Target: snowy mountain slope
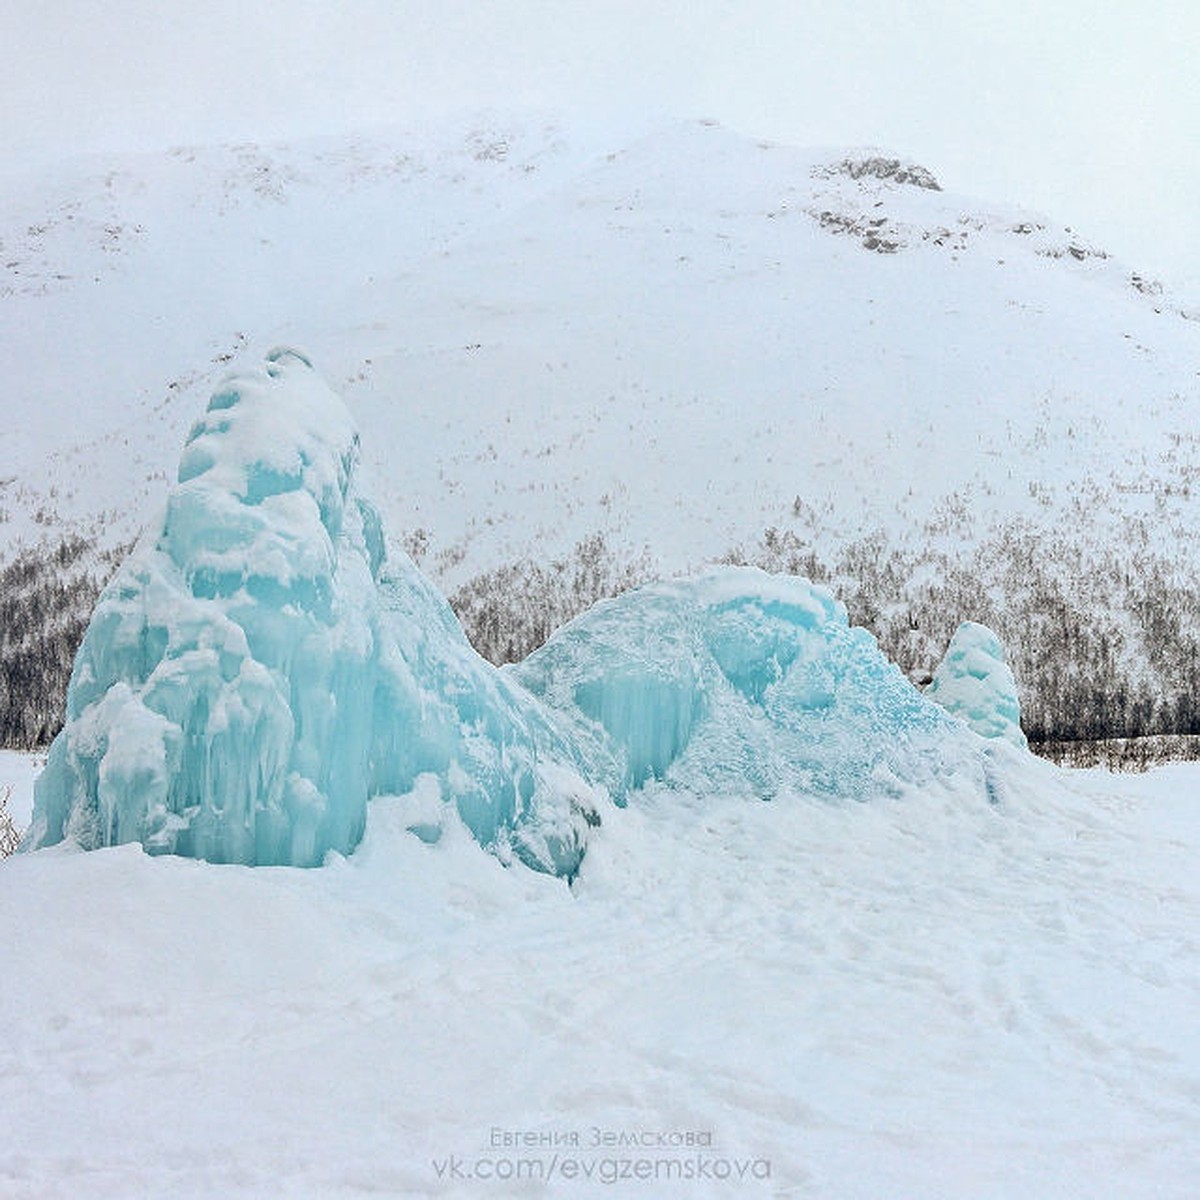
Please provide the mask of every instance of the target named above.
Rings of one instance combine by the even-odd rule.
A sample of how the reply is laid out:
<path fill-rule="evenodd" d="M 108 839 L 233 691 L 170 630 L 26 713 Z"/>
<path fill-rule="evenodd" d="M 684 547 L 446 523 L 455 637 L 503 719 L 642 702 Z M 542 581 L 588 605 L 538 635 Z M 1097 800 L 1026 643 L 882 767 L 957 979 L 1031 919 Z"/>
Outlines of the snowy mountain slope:
<path fill-rule="evenodd" d="M 287 320 L 324 312 L 333 294 L 369 276 L 381 264 L 430 255 L 465 226 L 485 223 L 572 158 L 553 130 L 538 130 L 531 146 L 480 125 L 443 147 L 425 138 L 394 145 L 335 141 L 272 149 L 249 145 L 203 149 L 180 148 L 160 156 L 74 164 L 54 177 L 10 180 L 0 236 L 6 274 L 0 290 L 4 327 L 4 363 L 14 407 L 16 441 L 5 448 L 3 473 L 8 539 L 31 537 L 30 513 L 91 527 L 101 517 L 109 536 L 129 537 L 163 493 L 163 478 L 202 396 L 250 338 L 268 337 Z"/>
<path fill-rule="evenodd" d="M 1 1195 L 19 1197 L 469 1196 L 617 1195 L 861 1198 L 906 1195 L 1190 1198 L 1199 1171 L 1200 1045 L 1197 1040 L 1196 768 L 1179 768 L 1131 779 L 1061 771 L 1015 756 L 1005 769 L 1011 786 L 997 807 L 936 785 L 894 801 L 861 804 L 788 796 L 771 803 L 651 792 L 626 810 L 607 809 L 575 888 L 518 867 L 505 870 L 455 826 L 432 848 L 405 831 L 422 796 L 374 801 L 365 842 L 354 855 L 314 870 L 220 867 L 123 848 L 83 853 L 57 849 L 0 862 L 0 906 L 10 914 L 0 1004 Z M 622 1185 L 622 1164 L 645 1161 L 650 1177 Z"/>
<path fill-rule="evenodd" d="M 1038 612 L 1064 610 L 1095 633 L 1076 653 L 1123 677 L 1125 724 L 1177 728 L 1195 639 L 1149 627 L 1144 596 L 1179 585 L 1172 628 L 1193 625 L 1186 584 L 1198 566 L 1195 432 L 1200 325 L 1147 281 L 1054 221 L 939 190 L 928 170 L 870 151 L 801 151 L 748 140 L 711 124 L 676 125 L 636 140 L 494 121 L 477 127 L 398 134 L 387 140 L 184 151 L 12 188 L 6 206 L 3 364 L 18 428 L 2 453 L 3 554 L 66 526 L 111 544 L 128 539 L 159 500 L 184 432 L 227 366 L 283 340 L 305 347 L 355 411 L 388 523 L 456 604 L 489 654 L 522 653 L 584 602 L 631 579 L 688 568 L 724 556 L 824 574 L 910 670 L 929 671 L 962 617 L 995 625 L 1017 652 Z M 1015 662 L 1022 686 L 1041 696 L 1040 645 Z"/>
<path fill-rule="evenodd" d="M 488 427 L 426 442 L 405 468 L 460 462 L 469 445 L 485 452 L 504 423 L 519 455 L 554 415 L 581 441 L 596 424 L 616 443 L 695 443 L 697 465 L 714 466 L 722 438 L 768 430 L 785 444 L 756 458 L 783 501 L 786 450 L 807 490 L 853 508 L 934 476 L 931 491 L 951 491 L 983 471 L 980 451 L 1019 451 L 1041 404 L 1077 402 L 1084 411 L 1131 394 L 1164 402 L 1195 378 L 1195 329 L 1175 326 L 1179 313 L 1129 287 L 1129 272 L 1096 254 L 1081 239 L 1020 212 L 985 213 L 969 200 L 841 167 L 844 152 L 807 153 L 753 143 L 718 128 L 697 124 L 650 136 L 588 171 L 553 128 L 525 136 L 474 130 L 448 152 L 420 142 L 177 151 L 95 175 L 69 174 L 29 196 L 16 189 L 6 214 L 5 365 L 16 403 L 18 444 L 5 453 L 23 485 L 47 499 L 55 464 L 104 476 L 122 457 L 124 437 L 149 467 L 190 416 L 151 418 L 207 384 L 248 341 L 265 342 L 286 331 L 305 334 L 336 381 L 362 385 L 363 416 L 391 434 L 398 404 L 455 418 L 454 402 Z M 794 458 L 813 430 L 796 416 L 819 406 L 827 433 L 853 432 L 863 460 L 841 472 L 820 452 Z M 452 501 L 454 486 L 417 477 L 394 501 L 401 515 Z M 61 502 L 63 517 L 94 516 L 100 480 Z M 621 418 L 649 424 L 648 437 L 620 440 Z M 1092 434 L 1087 450 L 1102 462 L 1113 458 L 1113 443 Z M 1047 447 L 1030 467 L 1063 467 L 1063 449 Z M 564 488 L 580 455 L 549 463 Z M 1150 427 L 1145 447 L 1135 440 L 1125 457 L 1158 448 Z M 114 508 L 128 509 L 133 498 L 113 485 Z M 395 463 L 389 437 L 378 449 L 379 463 Z M 742 502 L 755 521 L 773 508 Z M 881 465 L 877 496 L 861 495 Z M 686 542 L 663 553 L 712 551 Z M 1068 411 L 1046 433 L 1073 427 Z M 675 489 L 691 472 L 668 472 Z M 637 506 L 661 510 L 659 494 Z M 535 544 L 529 529 L 510 540 Z M 514 492 L 527 480 L 498 480 Z"/>
<path fill-rule="evenodd" d="M 980 214 L 963 198 L 827 168 L 841 158 L 756 145 L 719 129 L 696 125 L 647 139 L 496 228 L 456 245 L 414 279 L 378 280 L 349 309 L 391 313 L 390 356 L 373 356 L 364 381 L 347 374 L 350 396 L 368 425 L 405 395 L 423 411 L 413 441 L 447 446 L 442 455 L 415 454 L 392 484 L 395 510 L 464 529 L 442 569 L 450 584 L 520 549 L 568 549 L 588 517 L 635 549 L 646 541 L 670 568 L 699 560 L 787 519 L 797 496 L 826 516 L 821 531 L 846 539 L 865 528 L 918 529 L 948 498 L 967 489 L 999 493 L 976 503 L 977 521 L 1031 508 L 1030 481 L 1062 488 L 1157 457 L 1165 448 L 1164 429 L 1186 424 L 1190 411 L 1129 427 L 1113 418 L 1130 397 L 1186 409 L 1180 388 L 1195 386 L 1198 330 L 1132 288 L 1123 269 L 1086 251 L 1065 231 L 1038 230 L 1024 213 Z M 871 253 L 864 238 L 820 221 L 829 213 L 881 212 L 899 250 Z M 349 349 L 317 338 L 316 353 L 333 366 Z M 522 459 L 513 471 L 488 450 Z"/>

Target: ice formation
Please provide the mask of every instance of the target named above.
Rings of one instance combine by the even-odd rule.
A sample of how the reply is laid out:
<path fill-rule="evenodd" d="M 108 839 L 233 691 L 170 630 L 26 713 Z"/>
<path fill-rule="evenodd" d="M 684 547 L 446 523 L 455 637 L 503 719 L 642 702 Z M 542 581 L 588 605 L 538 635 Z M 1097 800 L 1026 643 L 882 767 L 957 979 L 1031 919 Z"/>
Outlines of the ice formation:
<path fill-rule="evenodd" d="M 857 798 L 927 778 L 947 768 L 946 749 L 956 747 L 955 729 L 940 709 L 922 698 L 864 629 L 849 627 L 845 608 L 825 590 L 797 577 L 769 575 L 751 568 L 724 568 L 699 578 L 649 585 L 595 605 L 508 672 L 550 706 L 575 717 L 604 752 L 591 757 L 606 769 L 601 781 L 618 797 L 652 779 L 695 792 L 748 792 L 765 799 L 783 792 L 813 792 Z"/>
<path fill-rule="evenodd" d="M 413 832 L 434 841 L 451 807 L 482 845 L 556 875 L 574 875 L 605 795 L 620 803 L 652 781 L 698 793 L 745 792 L 764 798 L 795 790 L 861 798 L 960 767 L 973 739 L 939 707 L 919 694 L 827 592 L 802 580 L 729 567 L 696 579 L 648 586 L 593 607 L 520 665 L 497 670 L 474 653 L 446 602 L 404 554 L 390 554 L 378 513 L 359 489 L 357 435 L 347 410 L 298 352 L 277 350 L 260 370 L 228 381 L 188 437 L 164 516 L 141 540 L 98 601 L 73 671 L 65 722 L 39 782 L 28 848 L 72 838 L 86 848 L 136 841 L 151 851 L 248 864 L 317 865 L 329 851 L 350 852 L 361 837 L 370 796 L 419 792 L 426 800 Z"/>
<path fill-rule="evenodd" d="M 37 787 L 30 846 L 50 845 L 70 835 L 86 848 L 139 840 L 150 850 L 239 863 L 312 865 L 333 849 L 347 854 L 361 838 L 369 795 L 409 790 L 421 774 L 431 773 L 479 841 L 510 849 L 536 867 L 569 876 L 581 858 L 590 810 L 573 752 L 539 705 L 475 655 L 448 606 L 407 560 L 389 560 L 380 518 L 355 482 L 358 438 L 344 405 L 295 351 L 276 351 L 261 372 L 228 382 L 189 435 L 163 521 L 145 534 L 98 602 L 73 670 L 65 722 Z"/>
<path fill-rule="evenodd" d="M 1022 748 L 1028 745 L 1020 724 L 1020 706 L 1016 681 L 1006 661 L 1001 641 L 994 632 L 982 624 L 968 621 L 961 624 L 954 634 L 925 694 L 985 738 L 1000 738 Z"/>

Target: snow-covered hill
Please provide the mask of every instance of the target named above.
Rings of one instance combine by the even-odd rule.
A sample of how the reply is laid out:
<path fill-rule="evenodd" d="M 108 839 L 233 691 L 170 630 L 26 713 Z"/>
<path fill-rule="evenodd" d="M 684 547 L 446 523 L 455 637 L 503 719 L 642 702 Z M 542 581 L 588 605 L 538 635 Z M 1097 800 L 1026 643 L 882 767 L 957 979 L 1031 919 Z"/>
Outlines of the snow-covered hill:
<path fill-rule="evenodd" d="M 708 122 L 670 127 L 633 140 L 540 123 L 494 121 L 354 140 L 177 150 L 159 157 L 74 165 L 58 174 L 9 183 L 4 202 L 0 356 L 15 426 L 0 455 L 1 556 L 70 530 L 109 546 L 129 540 L 160 501 L 185 431 L 228 366 L 284 340 L 304 347 L 355 411 L 387 522 L 456 604 L 475 639 L 493 656 L 518 655 L 593 596 L 633 580 L 725 557 L 824 576 L 914 674 L 930 670 L 960 618 L 995 625 L 1013 648 L 1030 718 L 1044 728 L 1116 677 L 1121 693 L 1094 711 L 1098 726 L 1188 728 L 1197 523 L 1195 410 L 1200 386 L 1200 326 L 1184 305 L 1059 222 L 944 191 L 928 167 L 867 150 L 800 150 L 752 141 Z M 1070 693 L 1058 695 L 1038 667 L 1049 658 L 1083 664 L 1053 672 Z"/>
<path fill-rule="evenodd" d="M 32 731 L 97 574 L 161 504 L 184 438 L 220 378 L 281 340 L 305 346 L 353 411 L 384 518 L 495 654 L 518 653 L 583 601 L 632 579 L 726 557 L 824 576 L 914 672 L 932 667 L 961 618 L 986 621 L 1005 636 L 1033 719 L 1189 725 L 1200 658 L 1195 505 L 1198 324 L 1171 298 L 1059 223 L 942 191 L 932 165 L 865 150 L 789 150 L 695 123 L 633 140 L 500 121 L 351 141 L 212 148 L 72 167 L 2 188 L 0 347 L 10 426 L 0 445 L 0 716 L 30 712 Z M 1193 1196 L 1200 1108 L 1196 767 L 1132 778 L 1065 772 L 1002 745 L 1003 767 L 986 791 L 947 774 L 859 803 L 789 787 L 769 802 L 650 782 L 624 810 L 598 801 L 586 856 L 572 885 L 487 855 L 420 776 L 408 795 L 373 798 L 359 848 L 316 869 L 224 867 L 119 846 L 83 854 L 70 842 L 0 862 L 0 910 L 8 915 L 0 996 L 0 1193 L 6 1197 L 623 1195 L 820 1197 Z M 20 822 L 28 818 L 28 762 L 0 757 Z"/>

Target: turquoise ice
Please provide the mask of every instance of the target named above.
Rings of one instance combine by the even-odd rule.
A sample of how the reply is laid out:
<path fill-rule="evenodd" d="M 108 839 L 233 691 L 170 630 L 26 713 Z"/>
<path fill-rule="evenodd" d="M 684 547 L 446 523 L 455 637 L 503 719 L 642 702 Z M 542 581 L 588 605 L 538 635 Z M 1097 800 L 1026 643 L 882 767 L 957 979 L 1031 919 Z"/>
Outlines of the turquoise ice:
<path fill-rule="evenodd" d="M 926 694 L 982 737 L 1003 739 L 1023 749 L 1028 745 L 1021 727 L 1019 694 L 1013 672 L 1006 662 L 1003 646 L 998 636 L 985 625 L 968 621 L 962 623 L 953 636 L 942 661 L 935 672 Z"/>
<path fill-rule="evenodd" d="M 473 653 L 446 602 L 403 556 L 389 558 L 379 515 L 357 487 L 358 438 L 347 410 L 299 354 L 280 350 L 261 371 L 226 383 L 190 434 L 164 516 L 140 541 L 99 600 L 77 658 L 68 697 L 67 718 L 37 788 L 30 845 L 48 845 L 70 836 L 86 848 L 136 841 L 148 849 L 222 862 L 315 865 L 331 850 L 350 853 L 362 835 L 369 796 L 405 791 L 424 773 L 440 779 L 444 797 L 483 844 L 507 848 L 540 869 L 568 875 L 578 868 L 591 809 L 574 751 L 539 705 Z"/>
<path fill-rule="evenodd" d="M 643 588 L 594 606 L 514 668 L 496 669 L 473 652 L 447 603 L 404 554 L 390 550 L 379 514 L 358 487 L 358 436 L 346 408 L 298 352 L 282 350 L 220 388 L 187 440 L 165 513 L 146 532 L 99 600 L 76 660 L 63 726 L 38 785 L 28 849 L 72 839 L 86 849 L 138 841 L 149 851 L 234 863 L 310 866 L 358 845 L 371 796 L 436 788 L 441 808 L 414 831 L 431 841 L 454 812 L 484 847 L 552 874 L 574 876 L 607 802 L 628 803 L 648 785 L 772 798 L 798 793 L 865 800 L 979 764 L 973 737 L 914 688 L 827 592 L 803 580 L 734 568 Z"/>
<path fill-rule="evenodd" d="M 697 578 L 653 584 L 596 604 L 508 673 L 551 707 L 573 716 L 605 751 L 594 760 L 611 771 L 602 780 L 617 799 L 653 780 L 694 792 L 743 792 L 763 799 L 799 792 L 861 799 L 946 772 L 961 740 L 942 710 L 926 701 L 880 650 L 869 632 L 849 625 L 845 608 L 826 590 L 797 577 L 769 575 L 751 568 L 723 568 Z"/>

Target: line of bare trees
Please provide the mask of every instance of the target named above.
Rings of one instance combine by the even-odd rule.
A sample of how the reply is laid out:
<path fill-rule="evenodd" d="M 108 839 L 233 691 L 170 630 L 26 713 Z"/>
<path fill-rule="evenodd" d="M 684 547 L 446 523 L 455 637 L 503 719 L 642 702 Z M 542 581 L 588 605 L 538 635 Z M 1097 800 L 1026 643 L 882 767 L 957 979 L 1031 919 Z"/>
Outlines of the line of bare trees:
<path fill-rule="evenodd" d="M 852 621 L 873 631 L 884 651 L 918 683 L 930 676 L 959 621 L 969 618 L 990 625 L 1002 637 L 1021 690 L 1024 729 L 1032 742 L 1077 742 L 1155 735 L 1200 735 L 1200 594 L 1176 563 L 1148 550 L 1144 539 L 1129 539 L 1121 549 L 1082 549 L 1062 534 L 1013 521 L 970 552 L 898 549 L 876 533 L 828 555 L 793 530 L 767 529 L 752 545 L 729 552 L 725 560 L 806 576 L 829 586 L 846 604 Z M 29 749 L 46 745 L 61 725 L 72 662 L 97 596 L 117 556 L 99 554 L 81 537 L 64 537 L 58 544 L 24 552 L 0 569 L 0 746 Z M 553 563 L 515 562 L 477 576 L 449 597 L 470 639 L 482 655 L 497 663 L 519 660 L 589 604 L 643 582 L 656 572 L 648 556 L 631 561 L 613 553 L 599 534 L 581 541 L 570 554 Z"/>

